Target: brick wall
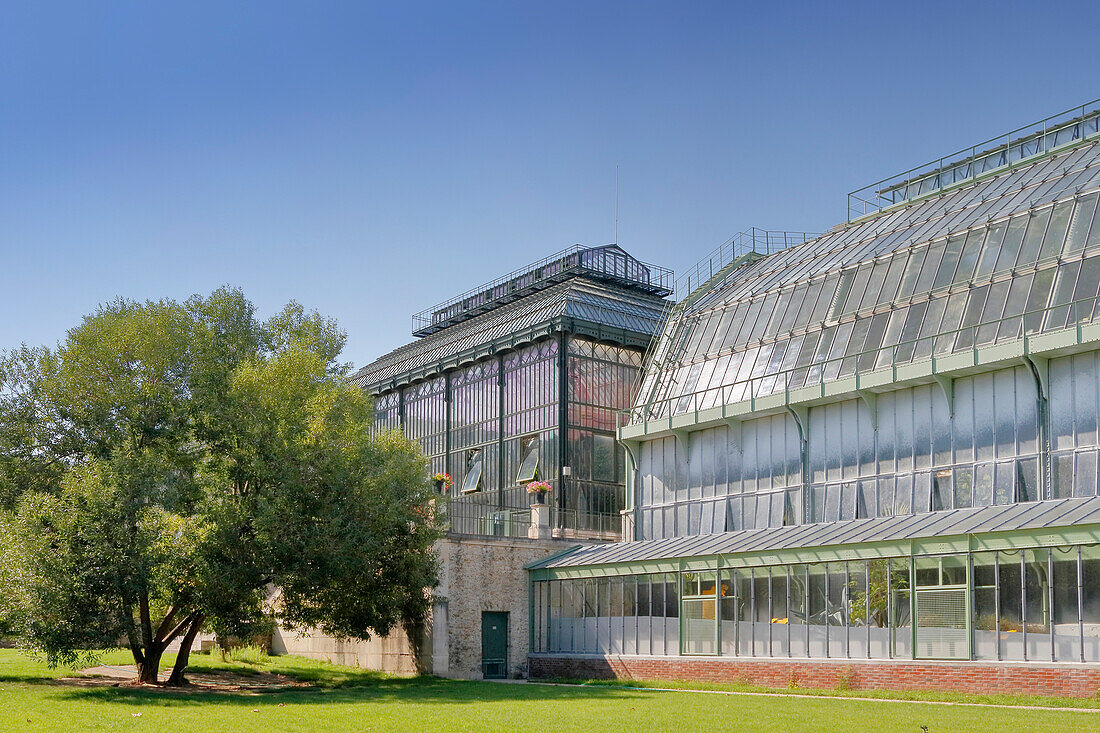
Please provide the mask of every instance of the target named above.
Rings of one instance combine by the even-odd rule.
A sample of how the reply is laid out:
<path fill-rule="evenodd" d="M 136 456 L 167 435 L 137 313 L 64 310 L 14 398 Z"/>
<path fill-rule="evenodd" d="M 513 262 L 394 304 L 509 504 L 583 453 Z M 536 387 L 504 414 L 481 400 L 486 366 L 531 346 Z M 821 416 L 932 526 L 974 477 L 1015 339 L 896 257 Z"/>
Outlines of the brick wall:
<path fill-rule="evenodd" d="M 785 688 L 793 684 L 805 688 L 831 688 L 956 691 L 977 694 L 1011 693 L 1068 697 L 1092 697 L 1100 693 L 1100 665 L 969 662 L 924 662 L 893 660 L 711 659 L 684 657 L 600 656 L 572 656 L 537 654 L 529 658 L 530 678 L 667 679 L 738 683 Z"/>

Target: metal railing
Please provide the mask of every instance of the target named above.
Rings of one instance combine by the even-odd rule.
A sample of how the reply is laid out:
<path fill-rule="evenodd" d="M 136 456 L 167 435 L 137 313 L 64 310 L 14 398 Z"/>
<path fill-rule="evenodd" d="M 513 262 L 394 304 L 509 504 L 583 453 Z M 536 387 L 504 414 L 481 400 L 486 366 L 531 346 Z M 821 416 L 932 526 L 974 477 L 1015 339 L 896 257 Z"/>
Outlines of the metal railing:
<path fill-rule="evenodd" d="M 699 412 L 710 408 L 756 400 L 774 394 L 811 387 L 823 387 L 828 383 L 859 376 L 889 368 L 896 369 L 917 359 L 940 358 L 973 351 L 977 362 L 977 349 L 998 343 L 997 334 L 1003 323 L 1019 322 L 1013 327 L 1018 339 L 1021 331 L 1026 354 L 1030 336 L 1076 328 L 1076 341 L 1081 344 L 1081 326 L 1096 320 L 1100 310 L 1100 296 L 1047 307 L 944 331 L 876 348 L 774 372 L 681 395 L 666 397 L 623 411 L 622 425 L 640 424 L 650 420 Z M 1065 326 L 1042 327 L 1050 314 L 1058 314 L 1055 320 L 1065 319 Z M 960 348 L 958 344 L 963 334 L 971 334 L 964 340 L 971 342 Z M 991 337 L 983 338 L 983 329 L 993 332 Z"/>
<path fill-rule="evenodd" d="M 953 185 L 973 180 L 979 176 L 1014 166 L 1067 144 L 1092 137 L 1100 133 L 1100 98 L 1046 118 L 879 181 L 848 194 L 848 221 L 853 220 L 920 197 L 938 192 Z"/>
<path fill-rule="evenodd" d="M 671 270 L 633 258 L 618 248 L 610 245 L 594 247 L 575 245 L 502 276 L 414 315 L 412 319 L 412 331 L 415 336 L 424 336 L 520 298 L 550 284 L 563 281 L 575 275 L 584 275 L 640 289 L 664 297 L 673 293 L 674 274 Z"/>
<path fill-rule="evenodd" d="M 501 507 L 495 504 L 466 501 L 462 497 L 440 504 L 437 515 L 443 530 L 459 534 L 504 537 L 527 537 L 531 521 L 531 508 Z M 562 509 L 551 505 L 549 521 L 551 529 L 562 530 L 568 535 L 618 535 L 621 529 L 621 519 L 618 513 L 596 512 L 586 512 L 571 508 Z"/>
<path fill-rule="evenodd" d="M 819 233 L 766 230 L 752 227 L 733 236 L 676 280 L 675 287 L 675 299 L 681 302 L 702 285 L 707 282 L 735 260 L 751 252 L 763 255 L 768 255 L 819 237 Z"/>

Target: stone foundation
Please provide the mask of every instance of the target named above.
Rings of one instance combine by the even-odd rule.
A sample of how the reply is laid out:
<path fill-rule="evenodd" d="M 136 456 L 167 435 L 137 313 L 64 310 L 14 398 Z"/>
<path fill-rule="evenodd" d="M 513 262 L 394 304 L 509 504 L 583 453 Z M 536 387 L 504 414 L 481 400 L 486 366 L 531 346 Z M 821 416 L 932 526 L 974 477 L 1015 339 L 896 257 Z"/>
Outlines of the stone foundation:
<path fill-rule="evenodd" d="M 493 537 L 466 535 L 449 535 L 438 542 L 435 549 L 440 563 L 440 585 L 434 589 L 431 617 L 422 633 L 419 653 L 415 651 L 404 629 L 366 642 L 351 641 L 341 642 L 317 632 L 302 635 L 278 628 L 272 638 L 272 654 L 292 654 L 397 674 L 427 673 L 445 677 L 481 679 L 481 615 L 483 611 L 508 612 L 508 678 L 526 677 L 529 648 L 529 583 L 526 565 L 578 545 L 578 540 Z"/>
<path fill-rule="evenodd" d="M 780 688 L 787 687 L 948 691 L 975 694 L 1023 694 L 1068 697 L 1095 697 L 1100 691 L 1100 664 L 1066 664 L 877 660 L 734 659 L 724 658 L 567 655 L 536 654 L 529 657 L 530 678 L 685 680 L 750 684 Z"/>

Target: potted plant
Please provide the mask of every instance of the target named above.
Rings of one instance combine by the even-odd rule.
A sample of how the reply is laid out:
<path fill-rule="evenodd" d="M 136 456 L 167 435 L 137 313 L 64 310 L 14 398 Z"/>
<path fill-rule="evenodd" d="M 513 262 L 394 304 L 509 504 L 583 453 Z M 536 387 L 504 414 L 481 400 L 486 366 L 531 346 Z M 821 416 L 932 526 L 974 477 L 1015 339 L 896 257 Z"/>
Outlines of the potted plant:
<path fill-rule="evenodd" d="M 435 486 L 437 492 L 441 494 L 446 494 L 454 485 L 454 481 L 450 475 L 446 473 L 435 473 L 431 478 Z"/>
<path fill-rule="evenodd" d="M 548 492 L 552 491 L 552 487 L 549 483 L 542 481 L 534 481 L 526 485 L 526 490 L 529 495 L 533 496 L 536 504 L 546 504 L 545 500 Z"/>

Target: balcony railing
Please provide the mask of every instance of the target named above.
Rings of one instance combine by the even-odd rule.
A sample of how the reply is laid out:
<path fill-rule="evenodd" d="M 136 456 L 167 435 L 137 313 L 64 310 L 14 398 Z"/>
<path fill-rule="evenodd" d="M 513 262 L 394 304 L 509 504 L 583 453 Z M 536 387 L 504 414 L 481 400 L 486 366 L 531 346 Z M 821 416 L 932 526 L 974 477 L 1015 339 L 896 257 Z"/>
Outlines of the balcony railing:
<path fill-rule="evenodd" d="M 458 497 L 441 505 L 439 515 L 443 522 L 442 527 L 447 531 L 459 534 L 504 537 L 527 537 L 531 519 L 530 508 L 511 506 L 500 507 L 495 501 L 497 494 L 489 492 L 484 495 L 485 502 L 474 501 L 467 497 Z M 621 529 L 621 519 L 618 513 L 579 511 L 573 508 L 562 508 L 552 505 L 550 509 L 550 527 L 564 537 L 597 537 L 610 538 L 618 535 Z"/>
<path fill-rule="evenodd" d="M 1082 343 L 1081 327 L 1100 320 L 1100 297 L 1093 297 L 955 328 L 877 348 L 775 372 L 685 394 L 672 396 L 639 405 L 623 412 L 621 425 L 639 424 L 652 420 L 698 412 L 712 408 L 747 402 L 754 408 L 755 400 L 775 394 L 813 387 L 854 377 L 858 383 L 860 376 L 886 369 L 894 369 L 925 358 L 938 359 L 974 351 L 976 362 L 978 349 L 1003 343 L 1012 339 L 997 341 L 996 335 L 1001 325 L 1015 321 L 1012 327 L 1016 333 L 1023 332 L 1024 353 L 1029 353 L 1029 339 L 1035 336 L 1058 331 L 1075 331 L 1076 343 Z M 1066 325 L 1049 328 L 1040 327 L 1054 313 L 1060 324 L 1064 318 Z M 971 345 L 961 348 L 953 348 L 964 334 Z M 981 339 L 982 329 L 993 334 L 991 338 Z"/>
<path fill-rule="evenodd" d="M 1020 164 L 1068 144 L 1096 136 L 1100 131 L 1100 98 L 969 147 L 869 185 L 848 195 L 848 217 L 849 221 L 913 200 L 974 179 L 980 176 Z"/>
<path fill-rule="evenodd" d="M 692 268 L 677 279 L 675 287 L 676 300 L 681 301 L 707 282 L 735 260 L 751 252 L 762 255 L 772 254 L 796 244 L 800 244 L 818 237 L 818 233 L 766 230 L 752 227 L 733 236 Z"/>
<path fill-rule="evenodd" d="M 560 282 L 577 275 L 583 275 L 664 297 L 673 293 L 674 279 L 672 271 L 654 264 L 639 261 L 615 246 L 590 247 L 576 245 L 505 275 L 414 315 L 412 321 L 413 334 L 419 337 L 428 335 L 526 296 L 548 285 Z"/>

